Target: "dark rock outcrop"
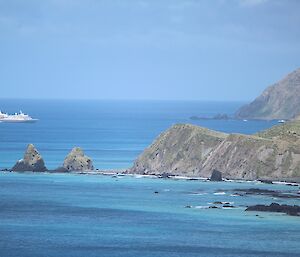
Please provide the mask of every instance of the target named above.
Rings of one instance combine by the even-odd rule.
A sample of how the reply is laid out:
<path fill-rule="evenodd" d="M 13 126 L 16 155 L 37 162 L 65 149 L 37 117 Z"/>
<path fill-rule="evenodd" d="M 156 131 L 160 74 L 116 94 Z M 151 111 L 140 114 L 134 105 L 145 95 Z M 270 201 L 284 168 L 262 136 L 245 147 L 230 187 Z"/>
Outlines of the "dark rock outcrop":
<path fill-rule="evenodd" d="M 219 114 L 214 115 L 216 116 L 211 117 L 191 116 L 190 119 L 193 120 L 227 120 L 231 119 L 227 114 L 223 114 L 221 113 Z"/>
<path fill-rule="evenodd" d="M 273 184 L 272 180 L 262 179 L 259 180 L 259 181 L 265 184 Z"/>
<path fill-rule="evenodd" d="M 277 203 L 273 203 L 269 205 L 256 205 L 248 207 L 245 211 L 250 211 L 269 212 L 274 212 L 285 213 L 292 216 L 300 216 L 300 206 L 294 205 L 287 205 L 285 204 L 281 205 Z"/>
<path fill-rule="evenodd" d="M 254 188 L 251 188 L 247 189 L 235 189 L 234 191 L 239 193 L 237 194 L 244 193 L 241 195 L 258 195 L 267 196 L 275 198 L 295 199 L 300 199 L 300 195 L 296 193 L 293 190 L 292 192 L 288 191 L 279 191 L 264 189 Z"/>
<path fill-rule="evenodd" d="M 243 106 L 236 112 L 235 117 L 241 119 L 264 119 L 268 120 L 277 119 L 293 119 L 300 115 L 300 69 L 298 69 L 287 75 L 284 79 L 269 87 L 258 97 L 254 101 L 247 105 Z"/>
<path fill-rule="evenodd" d="M 63 166 L 64 167 L 60 168 L 62 173 L 63 169 L 61 168 L 63 168 L 68 171 L 87 171 L 94 170 L 93 164 L 91 158 L 85 155 L 82 149 L 78 147 L 76 147 L 72 149 L 72 150 L 67 156 L 64 161 Z"/>
<path fill-rule="evenodd" d="M 211 181 L 222 181 L 222 173 L 219 171 L 214 169 L 211 175 L 210 180 Z"/>
<path fill-rule="evenodd" d="M 19 160 L 12 168 L 12 171 L 19 171 L 17 172 L 25 171 L 42 172 L 47 171 L 44 161 L 42 157 L 34 146 L 33 144 L 29 144 L 25 152 L 23 159 Z"/>

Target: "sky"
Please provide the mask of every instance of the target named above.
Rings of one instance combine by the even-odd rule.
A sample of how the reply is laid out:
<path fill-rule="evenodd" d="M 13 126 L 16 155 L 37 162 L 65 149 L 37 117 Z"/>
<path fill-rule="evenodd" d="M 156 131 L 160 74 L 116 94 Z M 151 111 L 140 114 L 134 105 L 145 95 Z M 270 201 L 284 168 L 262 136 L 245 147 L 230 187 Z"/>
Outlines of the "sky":
<path fill-rule="evenodd" d="M 300 1 L 294 0 L 102 0 L 0 0 L 0 98 L 79 99 L 132 99 L 185 100 L 249 101 L 262 92 L 265 88 L 300 66 Z"/>

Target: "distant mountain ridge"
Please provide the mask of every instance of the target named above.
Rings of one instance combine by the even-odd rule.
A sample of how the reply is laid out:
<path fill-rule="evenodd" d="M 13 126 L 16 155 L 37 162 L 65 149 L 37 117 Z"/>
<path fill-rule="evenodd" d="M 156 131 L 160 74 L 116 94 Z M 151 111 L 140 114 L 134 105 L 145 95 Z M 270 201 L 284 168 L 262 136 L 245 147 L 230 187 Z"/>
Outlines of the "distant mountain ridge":
<path fill-rule="evenodd" d="M 300 118 L 300 67 L 278 82 L 264 90 L 262 94 L 256 98 L 253 102 L 242 107 L 236 112 L 235 117 L 239 119 L 263 119 L 267 120 L 278 119 L 286 119 L 288 120 L 293 119 L 299 116 Z"/>

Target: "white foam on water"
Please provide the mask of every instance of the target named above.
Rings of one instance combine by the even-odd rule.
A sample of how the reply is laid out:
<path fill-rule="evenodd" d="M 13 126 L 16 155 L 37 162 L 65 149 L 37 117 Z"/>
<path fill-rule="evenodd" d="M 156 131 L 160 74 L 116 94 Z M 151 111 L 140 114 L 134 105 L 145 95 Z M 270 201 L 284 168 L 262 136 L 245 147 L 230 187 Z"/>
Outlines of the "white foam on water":
<path fill-rule="evenodd" d="M 196 206 L 193 208 L 200 209 L 208 209 L 210 207 L 208 206 Z"/>
<path fill-rule="evenodd" d="M 215 192 L 214 195 L 225 195 L 227 193 L 223 192 Z"/>

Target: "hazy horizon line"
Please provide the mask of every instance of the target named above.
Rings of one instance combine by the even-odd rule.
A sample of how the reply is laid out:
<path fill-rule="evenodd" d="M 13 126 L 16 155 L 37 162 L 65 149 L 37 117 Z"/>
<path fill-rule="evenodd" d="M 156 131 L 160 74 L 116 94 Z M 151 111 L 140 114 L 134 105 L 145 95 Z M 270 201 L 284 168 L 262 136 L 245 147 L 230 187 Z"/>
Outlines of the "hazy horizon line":
<path fill-rule="evenodd" d="M 213 99 L 162 99 L 142 98 L 139 99 L 135 98 L 44 98 L 38 97 L 40 98 L 31 97 L 33 98 L 21 97 L 6 97 L 0 96 L 0 101 L 3 100 L 38 100 L 42 101 L 45 100 L 56 101 L 54 100 L 61 101 L 79 101 L 77 100 L 86 101 L 143 101 L 172 102 L 243 102 L 241 103 L 250 102 L 254 100 L 255 99 L 249 100 L 242 99 L 238 100 L 231 100 L 225 99 L 227 100 Z"/>

